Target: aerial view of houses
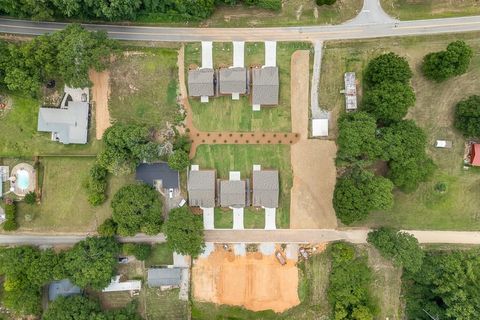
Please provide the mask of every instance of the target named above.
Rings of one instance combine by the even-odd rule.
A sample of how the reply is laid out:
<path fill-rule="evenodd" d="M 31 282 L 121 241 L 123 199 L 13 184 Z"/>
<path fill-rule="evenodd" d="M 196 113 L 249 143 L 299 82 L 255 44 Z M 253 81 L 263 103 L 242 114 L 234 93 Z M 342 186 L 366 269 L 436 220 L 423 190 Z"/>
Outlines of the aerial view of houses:
<path fill-rule="evenodd" d="M 152 1 L 46 1 L 0 0 L 0 320 L 29 319 L 148 319 L 313 319 L 480 319 L 480 98 L 480 8 L 476 0 L 358 0 Z"/>

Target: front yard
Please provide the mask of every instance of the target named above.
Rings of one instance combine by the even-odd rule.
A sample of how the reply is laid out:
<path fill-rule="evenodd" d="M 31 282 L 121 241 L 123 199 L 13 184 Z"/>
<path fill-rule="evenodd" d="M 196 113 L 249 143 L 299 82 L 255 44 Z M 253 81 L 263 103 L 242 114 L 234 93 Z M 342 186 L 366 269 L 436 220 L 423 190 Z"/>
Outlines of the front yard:
<path fill-rule="evenodd" d="M 480 6 L 478 0 L 463 0 L 459 1 L 445 0 L 417 0 L 413 1 L 409 0 L 381 0 L 381 5 L 386 12 L 392 16 L 401 20 L 408 20 L 425 19 L 440 18 L 468 16 L 480 14 Z"/>

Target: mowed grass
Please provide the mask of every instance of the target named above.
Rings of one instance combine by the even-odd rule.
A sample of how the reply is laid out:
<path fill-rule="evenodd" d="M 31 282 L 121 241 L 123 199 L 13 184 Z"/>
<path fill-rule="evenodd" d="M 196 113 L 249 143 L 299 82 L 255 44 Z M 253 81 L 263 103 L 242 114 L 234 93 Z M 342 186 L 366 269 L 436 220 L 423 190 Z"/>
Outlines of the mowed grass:
<path fill-rule="evenodd" d="M 21 231 L 46 232 L 56 233 L 61 232 L 94 232 L 97 226 L 111 215 L 110 202 L 113 195 L 121 186 L 133 181 L 133 176 L 113 177 L 109 178 L 108 199 L 103 205 L 94 208 L 88 203 L 86 193 L 83 184 L 89 173 L 91 167 L 95 161 L 95 158 L 87 157 L 47 157 L 40 160 L 44 168 L 44 175 L 42 189 L 41 205 L 29 205 L 23 202 L 19 203 L 18 210 L 18 220 Z"/>
<path fill-rule="evenodd" d="M 173 251 L 168 247 L 166 243 L 159 243 L 161 244 L 156 244 L 152 246 L 152 250 L 151 254 L 147 259 L 145 262 L 146 267 L 162 265 L 169 265 L 173 264 Z"/>
<path fill-rule="evenodd" d="M 357 224 L 369 226 L 389 225 L 401 228 L 475 230 L 480 229 L 480 170 L 463 170 L 464 138 L 460 133 L 453 129 L 453 117 L 455 105 L 461 100 L 479 92 L 480 69 L 480 39 L 478 33 L 468 33 L 422 37 L 411 37 L 349 42 L 328 42 L 324 54 L 320 87 L 320 100 L 322 105 L 334 111 L 334 124 L 338 114 L 344 110 L 344 96 L 338 92 L 343 88 L 343 72 L 348 71 L 355 71 L 359 80 L 360 97 L 361 89 L 362 72 L 370 59 L 383 53 L 392 51 L 407 58 L 414 73 L 412 84 L 416 94 L 416 105 L 411 108 L 407 117 L 415 120 L 418 125 L 426 131 L 428 143 L 427 151 L 438 167 L 434 176 L 429 182 L 421 184 L 418 190 L 408 195 L 396 190 L 393 210 L 372 213 L 367 220 Z M 467 73 L 439 84 L 429 81 L 422 76 L 420 69 L 423 56 L 432 51 L 443 50 L 448 43 L 458 39 L 463 39 L 473 47 L 474 57 Z M 438 149 L 433 147 L 435 139 L 445 139 L 453 141 L 453 149 Z M 440 195 L 433 188 L 439 182 L 446 182 L 448 191 Z"/>
<path fill-rule="evenodd" d="M 265 210 L 260 208 L 254 208 L 250 207 L 244 209 L 244 228 L 249 229 L 265 229 Z M 233 229 L 233 210 L 228 208 L 215 208 L 214 225 L 215 228 L 224 229 Z"/>
<path fill-rule="evenodd" d="M 291 56 L 296 50 L 305 49 L 311 49 L 311 44 L 305 43 L 297 43 L 277 42 L 277 64 L 279 68 L 279 106 L 262 107 L 261 111 L 253 111 L 249 96 L 241 96 L 240 100 L 233 101 L 230 96 L 211 97 L 209 103 L 201 103 L 199 99 L 190 98 L 190 103 L 192 107 L 194 124 L 199 130 L 206 131 L 268 131 L 291 132 L 290 87 L 290 64 Z M 233 58 L 233 49 L 231 43 L 214 43 L 213 59 L 214 67 L 231 66 Z M 265 61 L 264 44 L 255 42 L 245 44 L 245 66 L 263 65 Z M 186 45 L 185 58 L 186 69 L 193 64 L 201 66 L 201 46 L 197 43 Z"/>
<path fill-rule="evenodd" d="M 478 0 L 414 0 L 381 0 L 381 5 L 386 12 L 392 16 L 401 20 L 411 20 L 424 19 L 441 18 L 467 16 L 476 15 L 480 15 L 480 4 Z"/>
<path fill-rule="evenodd" d="M 186 301 L 179 300 L 179 289 L 177 289 L 162 291 L 158 288 L 153 288 L 143 287 L 140 296 L 140 300 L 142 305 L 140 308 L 145 319 L 160 320 L 173 320 L 188 319 L 188 306 Z"/>
<path fill-rule="evenodd" d="M 292 171 L 290 161 L 290 147 L 283 145 L 264 145 L 260 146 L 244 145 L 200 145 L 197 150 L 196 156 L 191 163 L 199 164 L 201 168 L 216 169 L 217 173 L 217 178 L 224 179 L 228 179 L 229 171 L 240 171 L 242 179 L 251 179 L 253 164 L 259 164 L 265 169 L 275 169 L 279 170 L 280 187 L 279 204 L 276 217 L 277 228 L 289 228 L 290 192 L 292 185 Z M 245 227 L 264 228 L 264 223 L 261 219 L 260 214 L 251 212 L 245 214 Z M 230 213 L 220 212 L 220 214 L 230 215 Z M 220 209 L 214 214 L 217 216 Z M 245 211 L 253 210 L 249 208 Z M 228 221 L 222 225 L 227 225 Z M 258 216 L 249 216 L 254 214 Z M 224 219 L 230 219 L 228 216 Z"/>
<path fill-rule="evenodd" d="M 39 109 L 42 103 L 39 99 L 35 99 L 27 96 L 5 91 L 0 91 L 0 96 L 3 96 L 10 108 L 2 114 L 0 112 L 0 156 L 9 157 L 26 157 L 38 155 L 94 155 L 101 148 L 101 141 L 94 140 L 95 134 L 94 126 L 91 125 L 88 133 L 89 143 L 84 145 L 64 145 L 57 142 L 51 141 L 51 134 L 47 133 L 37 132 L 38 114 Z"/>
<path fill-rule="evenodd" d="M 178 82 L 177 55 L 177 50 L 172 48 L 143 48 L 139 51 L 127 51 L 114 62 L 110 69 L 110 80 L 111 92 L 109 102 L 110 114 L 113 120 L 122 123 L 139 124 L 158 129 L 165 129 L 168 123 L 174 123 L 179 117 L 179 108 L 176 102 Z"/>

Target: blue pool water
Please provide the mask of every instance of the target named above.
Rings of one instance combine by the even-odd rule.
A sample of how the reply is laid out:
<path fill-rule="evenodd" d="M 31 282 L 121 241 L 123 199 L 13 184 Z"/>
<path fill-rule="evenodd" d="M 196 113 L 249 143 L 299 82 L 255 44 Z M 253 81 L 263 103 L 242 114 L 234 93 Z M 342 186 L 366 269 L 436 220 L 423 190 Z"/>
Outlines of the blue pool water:
<path fill-rule="evenodd" d="M 29 175 L 28 171 L 22 169 L 17 172 L 17 186 L 21 189 L 27 189 L 29 186 Z"/>

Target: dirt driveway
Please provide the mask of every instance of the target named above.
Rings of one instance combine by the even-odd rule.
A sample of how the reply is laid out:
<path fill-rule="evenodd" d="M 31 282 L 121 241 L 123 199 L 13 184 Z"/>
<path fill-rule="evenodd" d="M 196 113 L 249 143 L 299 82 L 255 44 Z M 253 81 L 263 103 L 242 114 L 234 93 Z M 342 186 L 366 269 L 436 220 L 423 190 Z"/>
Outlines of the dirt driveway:
<path fill-rule="evenodd" d="M 89 72 L 89 77 L 93 84 L 92 89 L 92 94 L 95 107 L 96 133 L 96 139 L 98 140 L 102 139 L 103 134 L 107 128 L 111 125 L 109 112 L 108 105 L 108 101 L 110 92 L 109 79 L 110 76 L 108 71 L 98 72 L 92 69 Z"/>
<path fill-rule="evenodd" d="M 282 312 L 300 303 L 297 290 L 298 282 L 298 271 L 294 261 L 289 261 L 283 266 L 278 263 L 274 256 L 264 256 L 258 252 L 248 253 L 244 256 L 236 256 L 231 252 L 227 252 L 218 247 L 208 258 L 199 258 L 195 263 L 192 270 L 193 295 L 196 300 L 221 304 L 241 306 L 253 311 L 267 310 L 271 309 L 277 312 Z"/>
<path fill-rule="evenodd" d="M 291 194 L 290 219 L 290 228 L 308 229 L 337 228 L 337 222 L 332 203 L 333 193 L 336 180 L 336 172 L 334 160 L 336 155 L 336 144 L 332 141 L 313 139 L 308 139 L 309 117 L 309 51 L 302 50 L 293 53 L 291 63 L 291 97 L 292 119 L 292 131 L 300 133 L 300 140 L 295 144 L 291 146 L 291 160 L 294 176 Z"/>

